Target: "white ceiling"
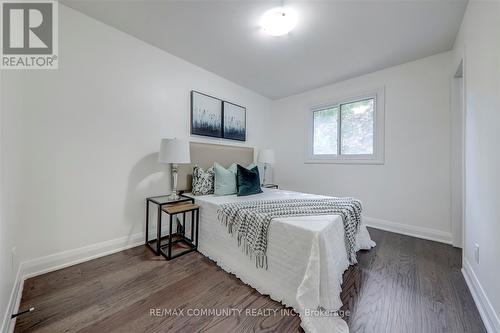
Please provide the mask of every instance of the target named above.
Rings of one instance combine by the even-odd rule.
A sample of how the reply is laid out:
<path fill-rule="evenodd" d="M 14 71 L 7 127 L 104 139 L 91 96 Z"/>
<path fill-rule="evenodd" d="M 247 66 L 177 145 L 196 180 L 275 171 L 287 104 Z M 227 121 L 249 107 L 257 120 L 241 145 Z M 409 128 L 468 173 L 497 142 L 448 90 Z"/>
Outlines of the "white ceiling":
<path fill-rule="evenodd" d="M 149 1 L 141 0 L 125 1 L 65 0 L 63 3 L 103 22 L 232 81 L 273 99 L 283 97 L 431 55 L 451 49 L 465 10 L 467 0 L 401 0 L 381 1 L 377 0 L 285 1 L 285 5 L 294 8 L 300 17 L 295 29 L 288 36 L 274 37 L 265 35 L 258 27 L 260 15 L 268 9 L 279 5 L 282 1 Z"/>

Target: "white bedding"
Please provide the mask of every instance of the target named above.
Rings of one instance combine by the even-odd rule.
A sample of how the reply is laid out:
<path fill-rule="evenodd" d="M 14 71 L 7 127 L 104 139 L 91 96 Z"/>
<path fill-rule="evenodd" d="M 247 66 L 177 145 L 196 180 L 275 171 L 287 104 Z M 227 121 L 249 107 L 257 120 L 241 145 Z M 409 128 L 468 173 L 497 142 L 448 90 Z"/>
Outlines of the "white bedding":
<path fill-rule="evenodd" d="M 230 202 L 273 199 L 322 198 L 322 196 L 272 189 L 263 189 L 263 193 L 246 197 L 209 195 L 195 197 L 196 202 L 200 207 L 200 222 L 199 251 L 214 261 L 226 271 L 234 274 L 245 283 L 273 299 L 293 308 L 301 317 L 301 325 L 306 332 L 348 332 L 347 324 L 340 317 L 307 315 L 307 311 L 315 311 L 319 306 L 332 311 L 338 310 L 342 305 L 340 298 L 342 275 L 349 265 L 345 247 L 343 222 L 339 215 L 278 218 L 271 221 L 268 233 L 268 245 L 267 249 L 268 269 L 257 269 L 254 261 L 238 247 L 236 239 L 228 233 L 225 226 L 217 220 L 217 205 Z M 357 238 L 357 249 L 368 249 L 375 246 L 363 224 Z"/>

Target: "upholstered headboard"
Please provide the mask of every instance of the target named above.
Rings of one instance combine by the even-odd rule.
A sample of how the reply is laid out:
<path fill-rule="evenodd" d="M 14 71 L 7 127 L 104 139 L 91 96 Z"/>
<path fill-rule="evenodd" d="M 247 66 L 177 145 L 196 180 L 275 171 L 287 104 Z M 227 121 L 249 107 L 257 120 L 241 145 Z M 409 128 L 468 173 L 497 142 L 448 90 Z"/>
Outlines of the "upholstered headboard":
<path fill-rule="evenodd" d="M 190 142 L 191 164 L 187 164 L 179 165 L 178 170 L 178 188 L 181 190 L 191 190 L 192 180 L 192 175 L 193 167 L 196 165 L 205 169 L 211 166 L 216 162 L 226 167 L 233 163 L 237 163 L 246 166 L 254 161 L 254 148 L 248 147 L 222 145 L 193 142 Z"/>

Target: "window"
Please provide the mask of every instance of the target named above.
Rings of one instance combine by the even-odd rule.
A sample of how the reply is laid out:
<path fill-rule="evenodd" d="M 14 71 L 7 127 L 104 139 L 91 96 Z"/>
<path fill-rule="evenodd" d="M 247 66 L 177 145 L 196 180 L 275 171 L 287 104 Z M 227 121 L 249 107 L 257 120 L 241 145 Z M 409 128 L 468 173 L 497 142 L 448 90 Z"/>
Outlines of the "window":
<path fill-rule="evenodd" d="M 310 124 L 308 132 L 308 153 L 305 162 L 314 163 L 362 163 L 383 164 L 383 158 L 383 88 L 375 92 L 361 95 L 354 98 L 345 99 L 339 102 L 331 103 L 318 107 L 313 107 L 308 114 L 308 123 Z"/>

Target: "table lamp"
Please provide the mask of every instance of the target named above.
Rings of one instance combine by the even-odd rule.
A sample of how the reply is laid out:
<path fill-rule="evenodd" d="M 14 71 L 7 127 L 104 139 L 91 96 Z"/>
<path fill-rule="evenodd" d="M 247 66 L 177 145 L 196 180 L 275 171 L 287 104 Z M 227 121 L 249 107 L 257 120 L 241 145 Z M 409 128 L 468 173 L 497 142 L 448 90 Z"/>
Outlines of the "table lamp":
<path fill-rule="evenodd" d="M 159 156 L 159 163 L 172 164 L 172 174 L 173 180 L 172 193 L 169 198 L 176 201 L 179 197 L 177 190 L 177 182 L 178 164 L 190 164 L 190 146 L 189 141 L 181 140 L 175 138 L 171 139 L 167 138 L 168 139 L 162 139 L 161 142 Z"/>
<path fill-rule="evenodd" d="M 262 185 L 266 185 L 266 173 L 268 164 L 273 164 L 275 161 L 274 155 L 274 151 L 271 149 L 264 149 L 260 151 L 258 160 L 259 162 L 264 164 L 264 171 Z"/>

